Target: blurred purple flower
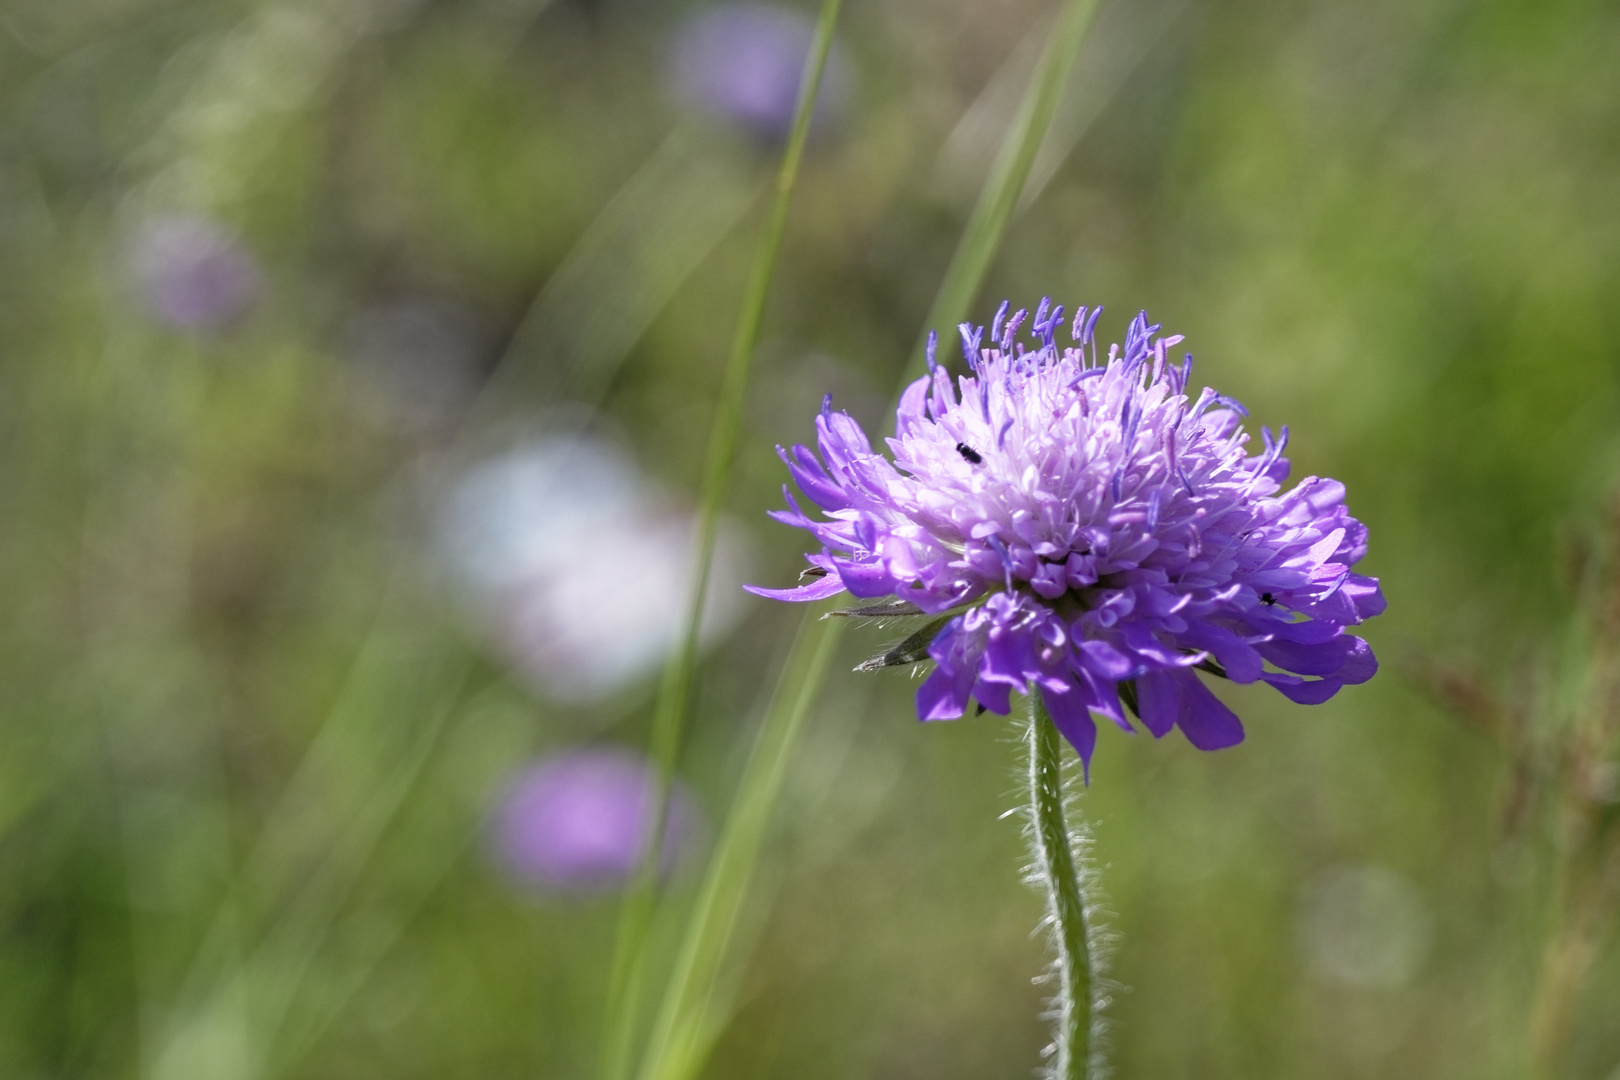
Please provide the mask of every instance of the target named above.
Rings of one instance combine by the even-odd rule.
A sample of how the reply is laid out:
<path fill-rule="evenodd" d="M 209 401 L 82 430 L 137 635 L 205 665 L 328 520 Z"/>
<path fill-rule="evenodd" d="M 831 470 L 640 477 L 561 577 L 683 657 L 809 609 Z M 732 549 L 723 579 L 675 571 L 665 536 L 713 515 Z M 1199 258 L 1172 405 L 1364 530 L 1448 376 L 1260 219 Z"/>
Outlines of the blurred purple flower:
<path fill-rule="evenodd" d="M 151 219 L 141 226 L 135 237 L 132 254 L 133 271 L 143 299 L 156 319 L 178 328 L 192 330 L 220 329 L 242 317 L 257 298 L 263 284 L 258 264 L 237 235 L 218 223 L 196 215 L 171 215 Z"/>
<path fill-rule="evenodd" d="M 860 425 L 825 402 L 817 426 L 821 459 L 803 445 L 782 454 L 796 483 L 830 521 L 811 520 L 787 492 L 790 509 L 772 516 L 808 531 L 824 545 L 798 589 L 752 591 L 775 599 L 808 601 L 847 591 L 859 598 L 892 597 L 851 614 L 931 616 L 922 630 L 862 668 L 935 661 L 936 667 L 917 692 L 918 714 L 924 721 L 960 717 L 970 701 L 1005 715 L 1011 691 L 1039 692 L 1055 723 L 1089 765 L 1095 739 L 1094 712 L 1131 731 L 1127 708 L 1157 737 L 1177 726 L 1200 749 L 1213 750 L 1242 741 L 1240 720 L 1199 680 L 1198 669 L 1239 683 L 1268 682 L 1297 703 L 1314 704 L 1374 675 L 1377 664 L 1366 642 L 1344 630 L 1385 609 L 1377 581 L 1351 572 L 1366 551 L 1367 529 L 1347 512 L 1342 483 L 1312 476 L 1285 493 L 1287 428 L 1249 457 L 1241 404 L 1207 389 L 1188 399 L 1191 359 L 1173 366 L 1166 355 L 1182 338 L 1161 338 L 1142 312 L 1100 365 L 1092 332 L 1097 312 L 1078 311 L 1070 331 L 1079 348 L 1056 346 L 1062 311 L 1043 300 L 1031 321 L 1034 350 L 1014 341 L 1027 312 L 998 311 L 984 348 L 985 328 L 962 324 L 963 353 L 973 374 L 954 383 L 929 350 L 930 374 L 908 386 L 898 407 L 892 462 L 875 452 Z"/>
<path fill-rule="evenodd" d="M 739 124 L 767 140 L 783 139 L 790 129 L 803 69 L 814 36 L 815 22 L 797 11 L 765 4 L 731 3 L 703 9 L 690 16 L 677 31 L 672 49 L 671 78 L 680 97 L 706 112 Z M 837 121 L 845 106 L 849 87 L 849 70 L 841 52 L 835 45 L 828 58 L 816 104 L 815 121 L 818 127 Z"/>
<path fill-rule="evenodd" d="M 492 819 L 492 844 L 502 867 L 523 883 L 551 891 L 583 893 L 612 889 L 630 876 L 649 841 L 656 778 L 646 760 L 618 749 L 593 748 L 567 751 L 543 759 L 523 771 L 505 793 Z M 670 792 L 661 856 L 662 870 L 669 873 L 696 844 L 700 830 L 700 816 L 689 794 L 677 784 Z"/>

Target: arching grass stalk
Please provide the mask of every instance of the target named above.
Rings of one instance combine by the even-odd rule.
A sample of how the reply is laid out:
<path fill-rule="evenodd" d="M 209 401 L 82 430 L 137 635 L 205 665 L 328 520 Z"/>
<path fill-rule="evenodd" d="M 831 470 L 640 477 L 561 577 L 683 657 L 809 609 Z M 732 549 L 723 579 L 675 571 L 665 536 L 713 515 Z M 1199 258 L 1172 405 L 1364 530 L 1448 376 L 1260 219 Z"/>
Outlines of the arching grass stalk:
<path fill-rule="evenodd" d="M 1063 5 L 1006 136 L 999 150 L 924 324 L 922 335 L 908 362 L 904 378 L 908 382 L 924 373 L 926 340 L 931 330 L 949 338 L 957 325 L 965 319 L 1013 215 L 1100 0 L 1068 0 Z"/>
<path fill-rule="evenodd" d="M 818 623 L 811 612 L 801 629 L 764 722 L 706 874 L 705 884 L 686 927 L 675 974 L 668 985 L 638 1080 L 684 1080 L 695 1072 L 729 1011 L 715 992 L 729 936 L 746 896 L 763 837 L 800 726 L 843 626 L 842 619 Z M 950 326 L 964 318 L 1006 230 L 1094 12 L 1098 0 L 1067 0 L 1041 57 L 935 299 L 923 334 L 936 325 Z M 652 867 L 646 863 L 626 903 L 610 990 L 609 1040 L 603 1057 L 603 1080 L 622 1080 L 634 1030 L 640 952 L 652 914 Z M 669 669 L 659 707 L 684 710 L 692 669 L 685 651 Z M 811 63 L 816 65 L 829 44 L 837 0 L 825 2 Z M 800 135 L 810 88 L 802 87 L 795 133 Z M 901 388 L 917 375 L 921 352 L 904 373 Z M 677 735 L 679 715 L 674 713 L 667 735 Z M 686 642 L 695 651 L 695 616 Z M 733 835 L 754 837 L 747 842 L 732 842 Z"/>
<path fill-rule="evenodd" d="M 789 757 L 846 621 L 821 619 L 803 625 L 758 735 L 711 860 L 652 1031 L 637 1080 L 689 1080 L 700 1067 L 728 1009 L 710 1005 L 729 939 L 748 889 L 754 865 L 773 819 L 772 811 L 785 776 Z"/>
<path fill-rule="evenodd" d="M 842 0 L 823 0 L 815 33 L 802 76 L 791 131 L 775 181 L 774 197 L 756 252 L 726 366 L 706 460 L 692 587 L 682 641 L 663 671 L 648 747 L 657 778 L 653 827 L 640 864 L 625 897 L 610 976 L 601 1065 L 602 1080 L 621 1080 L 630 1064 L 640 1006 L 645 947 L 655 903 L 658 854 L 662 849 L 665 796 L 679 751 L 690 695 L 719 515 L 729 485 L 747 386 L 765 307 L 808 134 Z"/>
<path fill-rule="evenodd" d="M 1497 729 L 1510 737 L 1509 755 L 1519 776 L 1540 778 L 1545 787 L 1545 835 L 1552 839 L 1546 939 L 1529 1010 L 1529 1076 L 1534 1080 L 1557 1080 L 1572 1075 L 1571 1060 L 1584 1015 L 1598 1015 L 1586 1006 L 1592 978 L 1620 916 L 1620 815 L 1616 805 L 1613 775 L 1620 762 L 1620 635 L 1620 497 L 1611 503 L 1604 533 L 1594 541 L 1577 591 L 1582 603 L 1552 661 L 1539 706 L 1519 723 L 1496 719 Z M 1528 778 L 1523 800 L 1535 805 Z"/>
<path fill-rule="evenodd" d="M 1093 1070 L 1096 984 L 1097 974 L 1093 960 L 1094 935 L 1088 927 L 1086 896 L 1068 823 L 1061 757 L 1063 740 L 1036 691 L 1030 694 L 1026 740 L 1030 819 L 1028 825 L 1032 856 L 1031 881 L 1043 889 L 1048 904 L 1045 921 L 1053 949 L 1057 988 L 1051 1014 L 1055 1028 L 1048 1075 L 1054 1080 L 1093 1080 L 1099 1074 Z"/>

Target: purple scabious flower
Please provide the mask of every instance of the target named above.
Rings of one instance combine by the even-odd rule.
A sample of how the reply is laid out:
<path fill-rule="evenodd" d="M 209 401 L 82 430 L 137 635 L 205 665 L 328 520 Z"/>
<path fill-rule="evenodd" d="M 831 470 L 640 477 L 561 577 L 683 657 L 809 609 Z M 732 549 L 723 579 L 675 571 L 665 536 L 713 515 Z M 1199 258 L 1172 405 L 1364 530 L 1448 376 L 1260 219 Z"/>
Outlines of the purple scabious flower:
<path fill-rule="evenodd" d="M 649 841 L 655 785 L 654 775 L 645 760 L 628 752 L 602 747 L 567 751 L 543 759 L 522 772 L 507 790 L 492 819 L 491 839 L 495 854 L 506 870 L 523 883 L 553 892 L 586 893 L 611 889 L 630 877 Z M 683 788 L 671 788 L 661 855 L 662 868 L 668 873 L 691 847 L 699 831 L 697 808 Z"/>
<path fill-rule="evenodd" d="M 791 126 L 804 66 L 814 38 L 815 22 L 798 11 L 762 3 L 726 3 L 702 10 L 687 19 L 675 34 L 671 56 L 671 80 L 678 95 L 703 111 L 746 128 L 759 137 L 774 141 L 786 138 Z M 849 75 L 842 53 L 835 47 L 827 59 L 813 117 L 818 127 L 837 118 L 847 97 Z"/>
<path fill-rule="evenodd" d="M 874 451 L 862 427 L 826 402 L 816 423 L 820 456 L 803 445 L 781 453 L 795 481 L 826 519 L 811 519 L 784 488 L 790 509 L 771 516 L 806 530 L 824 545 L 798 589 L 749 589 L 772 599 L 810 602 L 846 591 L 870 602 L 841 614 L 875 617 L 927 616 L 925 626 L 860 669 L 933 661 L 936 666 L 917 692 L 921 720 L 960 718 L 970 702 L 1005 715 L 1011 692 L 1038 692 L 1055 723 L 1089 767 L 1096 736 L 1092 713 L 1132 731 L 1127 708 L 1157 737 L 1178 726 L 1195 747 L 1212 751 L 1242 741 L 1241 721 L 1200 681 L 1199 670 L 1240 683 L 1268 682 L 1296 703 L 1317 704 L 1377 671 L 1370 647 L 1345 629 L 1384 610 L 1378 582 L 1351 570 L 1366 551 L 1367 529 L 1347 511 L 1343 484 L 1313 475 L 1285 492 L 1287 427 L 1252 454 L 1240 404 L 1207 388 L 1190 394 L 1191 356 L 1177 366 L 1166 355 L 1182 338 L 1161 336 L 1143 312 L 1101 363 L 1092 333 L 1099 311 L 1080 308 L 1069 327 L 1075 347 L 1058 347 L 1063 310 L 1043 300 L 1030 323 L 1033 349 L 1016 340 L 1025 310 L 1007 319 L 1004 303 L 988 329 L 962 324 L 963 351 L 972 374 L 953 381 L 928 348 L 929 374 L 907 387 L 898 405 L 892 462 Z"/>

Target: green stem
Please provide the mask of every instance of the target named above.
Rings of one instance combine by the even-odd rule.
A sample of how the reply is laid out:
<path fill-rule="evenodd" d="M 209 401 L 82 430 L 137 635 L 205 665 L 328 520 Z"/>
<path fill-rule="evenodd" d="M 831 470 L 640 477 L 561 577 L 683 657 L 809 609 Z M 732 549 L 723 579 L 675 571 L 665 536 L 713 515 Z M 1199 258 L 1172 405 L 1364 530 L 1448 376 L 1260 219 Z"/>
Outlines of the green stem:
<path fill-rule="evenodd" d="M 1535 1080 L 1560 1080 L 1569 1075 L 1569 1058 L 1584 993 L 1594 964 L 1599 960 L 1620 900 L 1620 845 L 1605 848 L 1599 807 L 1570 786 L 1570 778 L 1564 777 L 1564 820 L 1554 875 L 1549 932 L 1530 1009 L 1530 1076 Z"/>
<path fill-rule="evenodd" d="M 1066 0 L 1034 70 L 1031 81 L 964 230 L 941 287 L 926 318 L 922 335 L 905 372 L 907 381 L 923 374 L 925 342 L 930 331 L 942 331 L 945 337 L 965 319 L 1014 212 L 1098 4 L 1098 0 Z"/>
<path fill-rule="evenodd" d="M 816 89 L 838 11 L 838 0 L 825 0 L 801 92 L 793 134 L 777 182 L 777 201 L 749 286 L 711 448 L 709 477 L 716 482 L 705 490 L 705 524 L 691 618 L 682 650 L 667 668 L 654 721 L 652 752 L 667 784 L 689 694 L 713 522 L 736 437 L 743 387 L 768 283 Z M 932 307 L 928 326 L 964 315 L 1004 234 L 1098 1 L 1067 0 Z M 682 959 L 667 990 L 641 1077 L 674 1080 L 693 1068 L 708 1027 L 721 1022 L 707 1005 L 719 963 L 758 852 L 758 844 L 722 844 L 711 861 L 710 877 L 737 883 L 726 903 L 699 901 L 686 926 L 681 955 L 703 959 L 688 967 Z M 807 672 L 788 694 L 779 688 L 727 819 L 726 830 L 764 827 L 750 818 L 766 819 L 780 782 L 757 783 L 756 772 L 780 776 L 797 734 L 796 721 L 787 738 L 774 735 L 781 700 L 793 700 L 806 710 L 819 684 L 825 660 L 808 664 L 809 657 L 829 655 L 841 623 L 803 630 L 787 662 L 787 670 Z M 653 842 L 625 902 L 609 988 L 609 1006 L 601 1080 L 622 1080 L 627 1075 L 639 1005 L 643 947 L 652 917 L 655 885 L 650 855 L 662 845 Z"/>
<path fill-rule="evenodd" d="M 724 375 L 706 461 L 688 616 L 680 645 L 663 671 L 648 748 L 657 776 L 657 795 L 650 838 L 624 901 L 610 979 L 601 1067 L 603 1080 L 621 1080 L 629 1066 L 640 1005 L 645 947 L 655 905 L 658 854 L 662 847 L 665 796 L 678 756 L 689 703 L 720 510 L 729 485 L 746 392 L 759 332 L 813 113 L 842 0 L 823 0 L 815 35 L 802 76 L 792 129 L 775 182 L 775 196 L 756 252 Z"/>
<path fill-rule="evenodd" d="M 1032 852 L 1038 877 L 1047 894 L 1050 935 L 1055 950 L 1058 981 L 1054 1026 L 1054 1054 L 1050 1074 L 1053 1080 L 1083 1080 L 1090 1075 L 1093 998 L 1092 958 L 1087 929 L 1085 900 L 1075 865 L 1074 853 L 1065 819 L 1065 799 L 1061 767 L 1062 737 L 1048 716 L 1038 690 L 1031 693 L 1027 738 Z"/>
<path fill-rule="evenodd" d="M 640 1080 L 681 1080 L 694 1074 L 705 1049 L 704 1040 L 713 1018 L 706 1016 L 709 996 L 746 895 L 764 838 L 774 818 L 771 812 L 785 776 L 787 764 L 823 675 L 846 624 L 843 620 L 806 620 L 761 727 L 690 918 L 690 930 L 683 941 L 638 1076 Z"/>

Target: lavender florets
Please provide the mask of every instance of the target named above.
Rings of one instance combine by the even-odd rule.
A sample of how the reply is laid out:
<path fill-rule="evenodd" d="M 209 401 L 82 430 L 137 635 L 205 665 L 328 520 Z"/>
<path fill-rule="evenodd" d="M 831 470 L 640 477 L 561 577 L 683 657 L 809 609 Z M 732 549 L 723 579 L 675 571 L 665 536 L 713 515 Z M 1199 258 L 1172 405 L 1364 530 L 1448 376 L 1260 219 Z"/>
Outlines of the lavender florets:
<path fill-rule="evenodd" d="M 1166 355 L 1181 337 L 1159 338 L 1143 312 L 1100 364 L 1092 334 L 1098 312 L 1080 309 L 1068 330 L 1077 347 L 1057 346 L 1063 311 L 1043 300 L 1030 323 L 1034 349 L 1015 340 L 1026 311 L 1005 319 L 1006 303 L 988 329 L 962 324 L 964 357 L 973 374 L 953 381 L 929 350 L 930 373 L 908 386 L 899 403 L 891 461 L 876 453 L 858 423 L 825 403 L 817 424 L 819 455 L 802 445 L 781 453 L 796 483 L 827 519 L 808 517 L 785 488 L 790 509 L 771 516 L 808 531 L 824 545 L 799 589 L 750 591 L 776 599 L 808 602 L 846 591 L 859 598 L 891 598 L 846 614 L 930 616 L 923 628 L 862 669 L 932 660 L 936 666 L 917 692 L 921 720 L 959 718 L 971 701 L 1005 715 L 1011 692 L 1039 692 L 1055 723 L 1088 765 L 1096 739 L 1093 712 L 1130 731 L 1127 708 L 1157 737 L 1178 726 L 1196 747 L 1212 751 L 1242 741 L 1242 723 L 1195 674 L 1199 670 L 1240 683 L 1268 682 L 1297 703 L 1316 704 L 1376 673 L 1376 661 L 1366 642 L 1345 630 L 1385 608 L 1377 580 L 1351 572 L 1366 550 L 1366 528 L 1345 508 L 1342 483 L 1310 476 L 1285 493 L 1287 428 L 1251 455 L 1240 404 L 1207 388 L 1190 396 L 1191 356 L 1177 366 Z"/>

